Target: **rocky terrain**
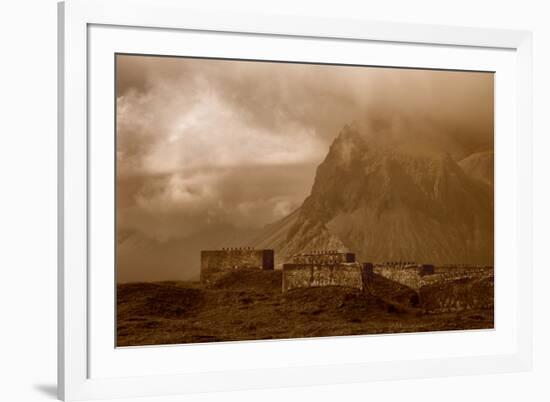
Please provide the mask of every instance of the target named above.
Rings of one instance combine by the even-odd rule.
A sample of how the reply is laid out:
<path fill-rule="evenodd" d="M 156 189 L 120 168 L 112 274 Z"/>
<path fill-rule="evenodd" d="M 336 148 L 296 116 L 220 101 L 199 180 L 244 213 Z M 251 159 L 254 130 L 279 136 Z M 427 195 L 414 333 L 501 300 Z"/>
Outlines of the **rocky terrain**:
<path fill-rule="evenodd" d="M 281 292 L 282 271 L 263 271 L 255 269 L 240 269 L 229 273 L 208 288 L 197 282 L 168 282 L 121 284 L 117 285 L 117 346 L 127 346 L 293 338 L 351 335 L 493 328 L 493 277 L 469 278 L 462 275 L 461 279 L 437 282 L 416 292 L 376 274 L 368 277 L 368 288 L 365 292 L 343 287 L 327 287 L 296 289 L 285 293 Z"/>

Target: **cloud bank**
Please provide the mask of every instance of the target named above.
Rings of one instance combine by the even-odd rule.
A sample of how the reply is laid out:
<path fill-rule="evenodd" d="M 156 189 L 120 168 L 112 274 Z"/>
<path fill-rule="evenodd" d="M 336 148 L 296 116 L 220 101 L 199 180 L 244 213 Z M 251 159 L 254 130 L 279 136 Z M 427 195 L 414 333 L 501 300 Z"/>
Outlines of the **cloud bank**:
<path fill-rule="evenodd" d="M 285 216 L 298 207 L 310 191 L 317 165 L 322 161 L 332 141 L 345 124 L 358 123 L 374 140 L 387 142 L 413 150 L 445 151 L 459 159 L 475 151 L 493 149 L 493 74 L 478 73 L 278 63 L 119 55 L 117 59 L 117 264 L 119 281 L 183 279 L 197 275 L 199 248 L 240 245 L 258 229 Z"/>

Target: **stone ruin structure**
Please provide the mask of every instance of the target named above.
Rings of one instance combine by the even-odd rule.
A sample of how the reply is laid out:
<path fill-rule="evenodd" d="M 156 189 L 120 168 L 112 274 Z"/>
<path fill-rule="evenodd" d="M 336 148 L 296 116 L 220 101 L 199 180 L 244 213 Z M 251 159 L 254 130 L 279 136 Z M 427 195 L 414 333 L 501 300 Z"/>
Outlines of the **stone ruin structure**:
<path fill-rule="evenodd" d="M 208 284 L 215 282 L 219 278 L 228 272 L 236 269 L 247 268 L 252 268 L 262 270 L 274 270 L 274 250 L 270 249 L 255 249 L 251 247 L 234 247 L 232 248 L 223 248 L 220 250 L 205 250 L 201 251 L 201 282 Z"/>
<path fill-rule="evenodd" d="M 282 291 L 286 292 L 293 289 L 335 286 L 351 288 L 375 295 L 381 291 L 383 297 L 397 297 L 396 301 L 401 302 L 401 293 L 415 300 L 415 307 L 419 302 L 425 310 L 431 312 L 445 312 L 476 308 L 491 308 L 493 301 L 493 288 L 494 272 L 492 266 L 472 266 L 468 264 L 449 264 L 436 267 L 430 264 L 419 264 L 413 261 L 390 261 L 373 264 L 356 262 L 354 253 L 331 250 L 317 250 L 293 256 L 288 263 L 283 264 L 282 275 Z M 224 248 L 220 250 L 205 250 L 201 252 L 201 281 L 208 286 L 215 283 L 229 272 L 240 269 L 274 270 L 274 249 L 254 249 L 250 247 L 239 248 Z M 388 280 L 387 284 L 381 285 L 377 277 L 382 277 Z M 401 289 L 409 289 L 404 294 Z M 393 287 L 392 283 L 401 287 Z"/>
<path fill-rule="evenodd" d="M 339 252 L 335 250 L 321 250 L 293 256 L 290 263 L 283 264 L 283 269 L 282 288 L 283 292 L 298 288 L 320 287 L 327 286 L 341 286 L 355 288 L 363 291 L 363 265 L 355 261 L 355 254 L 346 252 Z"/>

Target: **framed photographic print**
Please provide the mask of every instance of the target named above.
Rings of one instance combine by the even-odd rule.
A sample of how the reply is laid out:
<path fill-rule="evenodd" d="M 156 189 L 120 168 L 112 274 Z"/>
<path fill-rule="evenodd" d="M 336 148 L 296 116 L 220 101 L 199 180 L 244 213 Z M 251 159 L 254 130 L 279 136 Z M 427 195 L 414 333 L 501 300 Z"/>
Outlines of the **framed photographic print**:
<path fill-rule="evenodd" d="M 71 0 L 59 4 L 59 394 L 65 400 L 166 394 L 527 370 L 531 364 L 531 36 L 529 32 L 262 15 L 245 15 L 185 9 L 178 1 L 99 1 Z"/>

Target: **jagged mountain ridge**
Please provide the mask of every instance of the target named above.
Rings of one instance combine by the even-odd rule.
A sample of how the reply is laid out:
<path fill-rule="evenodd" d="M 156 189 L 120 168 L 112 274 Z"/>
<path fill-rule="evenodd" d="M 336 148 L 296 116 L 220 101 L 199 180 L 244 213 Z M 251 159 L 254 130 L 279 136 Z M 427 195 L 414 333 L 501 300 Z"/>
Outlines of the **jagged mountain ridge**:
<path fill-rule="evenodd" d="M 279 265 L 295 254 L 316 249 L 340 249 L 353 251 L 361 261 L 413 261 L 439 264 L 452 263 L 493 264 L 493 203 L 492 186 L 469 176 L 448 154 L 424 155 L 375 144 L 353 127 L 345 127 L 334 141 L 324 161 L 318 166 L 311 193 L 300 208 L 281 221 L 267 227 L 256 240 L 256 247 L 274 247 Z"/>
<path fill-rule="evenodd" d="M 492 185 L 494 181 L 494 151 L 485 151 L 483 152 L 477 152 L 463 159 L 459 163 L 460 167 L 469 175 L 487 183 Z"/>

